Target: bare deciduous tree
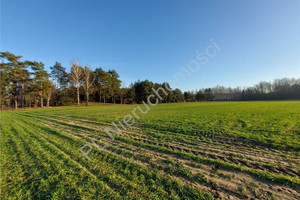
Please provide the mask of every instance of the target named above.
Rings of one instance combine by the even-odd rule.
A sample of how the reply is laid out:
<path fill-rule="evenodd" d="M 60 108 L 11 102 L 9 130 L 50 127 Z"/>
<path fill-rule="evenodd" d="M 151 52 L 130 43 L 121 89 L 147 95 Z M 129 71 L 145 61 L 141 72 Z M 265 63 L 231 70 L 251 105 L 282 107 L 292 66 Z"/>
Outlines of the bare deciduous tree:
<path fill-rule="evenodd" d="M 77 91 L 77 105 L 81 104 L 80 103 L 80 99 L 79 94 L 80 83 L 83 75 L 83 69 L 80 64 L 78 60 L 75 60 L 71 61 L 71 70 L 70 77 L 72 81 L 72 84 L 76 87 Z"/>
<path fill-rule="evenodd" d="M 86 106 L 88 106 L 89 96 L 89 89 L 92 85 L 94 81 L 95 77 L 95 75 L 93 71 L 87 66 L 85 66 L 83 70 L 83 82 L 86 95 Z"/>

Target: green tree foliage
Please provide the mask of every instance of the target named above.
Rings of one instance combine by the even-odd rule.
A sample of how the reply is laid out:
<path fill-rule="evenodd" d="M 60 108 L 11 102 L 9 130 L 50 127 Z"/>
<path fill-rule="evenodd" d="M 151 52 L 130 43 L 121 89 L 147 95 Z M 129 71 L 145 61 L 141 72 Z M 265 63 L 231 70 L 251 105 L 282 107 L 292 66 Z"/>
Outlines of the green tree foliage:
<path fill-rule="evenodd" d="M 99 100 L 99 102 L 102 102 L 102 98 L 104 103 L 106 102 L 106 100 L 107 96 L 108 98 L 110 83 L 110 75 L 101 68 L 96 68 L 95 73 L 94 71 L 95 75 L 94 85 L 98 94 Z"/>
<path fill-rule="evenodd" d="M 110 77 L 109 81 L 110 85 L 109 90 L 110 91 L 110 95 L 112 98 L 112 102 L 115 103 L 116 103 L 116 96 L 118 96 L 120 92 L 121 80 L 119 80 L 119 74 L 114 70 L 109 70 L 108 73 Z"/>
<path fill-rule="evenodd" d="M 154 83 L 148 80 L 144 80 L 146 81 L 138 81 L 136 82 L 132 85 L 135 95 L 134 101 L 137 103 L 147 102 L 147 97 L 151 94 L 153 94 L 153 92 L 152 88 L 154 87 Z"/>
<path fill-rule="evenodd" d="M 205 99 L 208 101 L 210 101 L 214 100 L 214 96 L 211 88 L 205 89 L 205 93 L 204 91 L 205 95 Z"/>
<path fill-rule="evenodd" d="M 31 89 L 36 92 L 37 97 L 34 105 L 37 107 L 37 102 L 38 96 L 40 99 L 40 106 L 43 107 L 44 105 L 44 97 L 51 87 L 51 83 L 49 80 L 50 75 L 47 72 L 44 68 L 44 64 L 41 62 L 34 62 L 29 65 L 31 65 L 31 69 L 33 72 L 34 77 L 32 80 L 32 87 Z"/>
<path fill-rule="evenodd" d="M 158 89 L 160 86 L 160 88 L 164 88 L 164 90 L 167 94 L 166 96 L 164 92 L 161 92 L 161 95 L 163 98 L 162 102 L 166 103 L 175 102 L 175 99 L 173 91 L 170 85 L 166 82 L 164 82 L 164 83 L 160 85 L 159 83 L 159 87 L 155 89 Z"/>
<path fill-rule="evenodd" d="M 57 62 L 56 61 L 55 65 L 50 67 L 51 70 L 51 74 L 56 83 L 56 87 L 59 89 L 63 89 L 67 87 L 67 85 L 69 82 L 68 73 L 66 71 L 65 67 L 62 67 L 61 63 Z"/>
<path fill-rule="evenodd" d="M 174 102 L 182 102 L 186 99 L 185 98 L 181 90 L 177 88 L 174 90 L 173 89 Z"/>
<path fill-rule="evenodd" d="M 195 96 L 195 94 L 193 92 L 189 91 L 185 92 L 184 93 L 184 97 L 186 102 L 192 102 L 196 101 Z"/>
<path fill-rule="evenodd" d="M 126 99 L 126 103 L 128 98 L 129 98 L 128 93 L 129 89 L 127 88 L 121 88 L 119 92 L 120 98 L 120 104 L 123 104 L 124 103 L 124 99 Z"/>
<path fill-rule="evenodd" d="M 206 95 L 200 90 L 196 93 L 195 97 L 197 101 L 205 101 L 206 99 Z"/>
<path fill-rule="evenodd" d="M 136 103 L 136 95 L 135 91 L 134 84 L 130 84 L 130 85 L 127 92 L 127 97 L 125 101 L 127 102 L 125 103 Z"/>
<path fill-rule="evenodd" d="M 76 101 L 74 97 L 76 96 L 76 92 L 74 87 L 69 87 L 71 88 L 62 89 L 64 90 L 59 91 L 56 95 L 55 101 L 53 105 L 60 106 L 71 105 L 75 103 L 76 103 Z"/>
<path fill-rule="evenodd" d="M 9 70 L 8 66 L 4 63 L 0 63 L 0 95 L 1 100 L 0 98 L 1 109 L 3 109 L 5 102 L 9 94 L 8 92 L 10 84 Z"/>
<path fill-rule="evenodd" d="M 23 84 L 26 79 L 27 72 L 26 67 L 23 62 L 20 61 L 21 57 L 22 56 L 17 56 L 9 52 L 1 52 L 0 56 L 2 60 L 1 67 L 1 77 L 2 79 L 2 75 L 4 77 L 3 81 L 1 78 L 1 90 L 4 89 L 7 91 L 1 91 L 1 94 L 8 94 L 12 96 L 13 98 L 14 104 L 14 108 L 17 109 L 18 107 L 18 97 L 21 91 L 22 84 Z M 5 101 L 1 99 L 1 102 Z"/>

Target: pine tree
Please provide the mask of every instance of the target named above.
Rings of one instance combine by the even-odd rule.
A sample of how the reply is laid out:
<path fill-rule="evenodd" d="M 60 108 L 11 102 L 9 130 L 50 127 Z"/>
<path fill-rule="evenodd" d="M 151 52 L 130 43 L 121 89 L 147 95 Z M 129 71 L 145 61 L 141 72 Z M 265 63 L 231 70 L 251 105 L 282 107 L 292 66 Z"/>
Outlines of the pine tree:
<path fill-rule="evenodd" d="M 28 73 L 26 69 L 26 65 L 22 62 L 20 60 L 22 56 L 17 56 L 9 52 L 1 52 L 0 57 L 4 60 L 1 64 L 1 78 L 3 77 L 5 79 L 1 79 L 1 82 L 1 90 L 4 89 L 11 95 L 12 95 L 14 103 L 14 108 L 17 109 L 18 107 L 18 97 L 20 93 L 20 88 L 21 84 L 25 81 L 26 74 Z M 4 90 L 0 92 L 4 93 Z M 1 102 L 3 101 L 1 98 Z"/>

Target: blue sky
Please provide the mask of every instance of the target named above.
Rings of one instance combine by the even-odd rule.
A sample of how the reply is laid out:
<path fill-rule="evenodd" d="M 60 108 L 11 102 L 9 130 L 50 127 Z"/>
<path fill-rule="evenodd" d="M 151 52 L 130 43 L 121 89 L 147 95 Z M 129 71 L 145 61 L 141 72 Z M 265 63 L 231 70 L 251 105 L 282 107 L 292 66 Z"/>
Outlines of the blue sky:
<path fill-rule="evenodd" d="M 196 49 L 203 53 L 212 38 L 222 50 L 215 57 L 211 58 L 186 80 L 177 86 L 183 90 L 193 90 L 199 88 L 219 85 L 230 86 L 249 86 L 262 80 L 270 81 L 276 78 L 289 77 L 300 78 L 300 1 L 296 0 L 282 1 L 267 0 L 261 1 L 241 1 L 237 0 L 221 1 L 190 1 L 178 0 L 148 1 L 144 0 L 108 1 L 63 1 L 53 0 L 49 1 L 35 0 L 1 0 L 1 51 L 9 51 L 18 55 L 22 55 L 24 59 L 40 61 L 44 62 L 48 70 L 57 60 L 69 70 L 72 58 L 78 58 L 83 65 L 88 64 L 91 68 L 102 67 L 106 69 L 116 69 L 121 79 L 127 87 L 132 81 L 148 79 L 157 82 L 167 81 L 173 78 L 175 73 L 187 65 L 189 61 L 196 58 Z"/>

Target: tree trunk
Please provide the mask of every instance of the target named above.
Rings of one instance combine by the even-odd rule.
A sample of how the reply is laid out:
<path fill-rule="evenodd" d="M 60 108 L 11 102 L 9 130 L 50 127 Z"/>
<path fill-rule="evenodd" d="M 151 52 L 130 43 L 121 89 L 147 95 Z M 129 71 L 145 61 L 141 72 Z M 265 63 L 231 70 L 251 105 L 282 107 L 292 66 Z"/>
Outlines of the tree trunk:
<path fill-rule="evenodd" d="M 102 95 L 101 97 L 101 92 L 99 90 L 99 95 L 100 95 L 99 100 L 100 104 L 101 102 L 102 98 L 101 100 Z"/>
<path fill-rule="evenodd" d="M 16 95 L 17 93 L 17 87 L 16 74 L 16 70 L 14 70 L 14 91 Z M 17 96 L 14 96 L 14 103 L 15 109 L 19 109 L 18 108 Z"/>
<path fill-rule="evenodd" d="M 15 109 L 18 109 L 18 105 L 17 98 L 15 95 L 14 101 Z"/>
<path fill-rule="evenodd" d="M 105 98 L 105 94 L 103 98 L 104 99 L 104 103 L 106 103 Z"/>
<path fill-rule="evenodd" d="M 43 91 L 41 94 L 41 100 L 40 98 L 41 104 L 41 108 L 43 108 L 43 99 L 44 101 L 43 96 Z"/>
<path fill-rule="evenodd" d="M 79 95 L 79 85 L 77 83 L 77 104 L 78 106 L 80 102 Z"/>
<path fill-rule="evenodd" d="M 24 106 L 24 98 L 22 94 L 20 99 L 21 103 L 20 101 L 21 105 L 21 108 L 25 107 Z"/>
<path fill-rule="evenodd" d="M 38 100 L 39 99 L 35 98 L 34 103 L 34 108 L 37 108 L 38 106 Z"/>
<path fill-rule="evenodd" d="M 88 88 L 86 91 L 86 106 L 88 106 L 89 97 Z"/>
<path fill-rule="evenodd" d="M 121 96 L 120 98 L 121 100 L 120 104 L 123 104 L 123 97 Z"/>
<path fill-rule="evenodd" d="M 50 91 L 47 98 L 47 106 L 48 108 L 50 104 L 51 94 L 51 89 Z"/>
<path fill-rule="evenodd" d="M 26 96 L 24 96 L 24 104 L 23 102 L 25 108 L 26 106 L 27 108 L 27 103 Z"/>

